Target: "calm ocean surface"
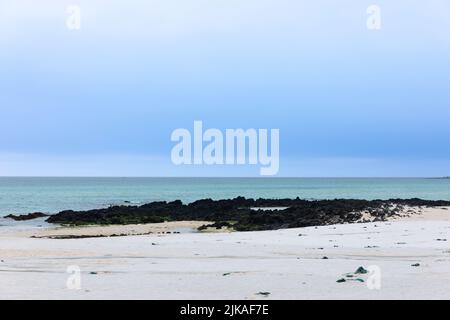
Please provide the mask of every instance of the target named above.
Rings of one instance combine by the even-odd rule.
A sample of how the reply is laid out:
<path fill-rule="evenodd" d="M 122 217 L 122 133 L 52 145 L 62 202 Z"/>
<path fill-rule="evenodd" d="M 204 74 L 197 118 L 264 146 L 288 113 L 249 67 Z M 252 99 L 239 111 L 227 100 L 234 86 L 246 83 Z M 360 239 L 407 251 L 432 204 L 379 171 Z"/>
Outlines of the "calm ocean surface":
<path fill-rule="evenodd" d="M 0 178 L 0 217 L 10 213 L 20 214 L 38 211 L 52 213 L 67 209 L 80 210 L 104 207 L 113 204 L 123 204 L 127 201 L 137 204 L 158 200 L 171 200 L 180 199 L 185 202 L 190 202 L 198 199 L 207 198 L 220 199 L 241 196 L 257 198 L 289 198 L 298 197 L 308 199 L 354 198 L 365 199 L 414 198 L 450 200 L 450 179 L 383 178 L 229 178 Z"/>

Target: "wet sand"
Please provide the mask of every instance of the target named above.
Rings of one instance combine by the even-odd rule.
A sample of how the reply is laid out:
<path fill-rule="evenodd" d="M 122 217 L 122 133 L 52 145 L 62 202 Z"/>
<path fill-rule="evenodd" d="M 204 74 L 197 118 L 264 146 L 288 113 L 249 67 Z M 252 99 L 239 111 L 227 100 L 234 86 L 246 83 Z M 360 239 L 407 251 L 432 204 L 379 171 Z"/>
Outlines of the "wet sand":
<path fill-rule="evenodd" d="M 197 228 L 201 226 L 210 224 L 213 222 L 203 221 L 175 221 L 173 222 L 169 222 L 149 224 L 112 225 L 79 226 L 77 227 L 66 227 L 46 228 L 42 230 L 26 231 L 20 233 L 16 233 L 17 236 L 39 238 L 73 238 L 104 237 L 127 236 L 158 234 L 184 233 L 197 232 Z"/>

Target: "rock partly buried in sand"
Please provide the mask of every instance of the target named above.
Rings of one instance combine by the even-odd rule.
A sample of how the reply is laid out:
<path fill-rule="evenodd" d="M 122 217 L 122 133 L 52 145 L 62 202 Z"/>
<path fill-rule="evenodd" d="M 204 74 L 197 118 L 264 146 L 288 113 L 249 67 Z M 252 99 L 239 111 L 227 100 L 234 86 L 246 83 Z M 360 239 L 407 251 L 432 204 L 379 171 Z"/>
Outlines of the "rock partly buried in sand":
<path fill-rule="evenodd" d="M 257 295 L 260 295 L 266 297 L 270 295 L 270 292 L 258 292 Z"/>
<path fill-rule="evenodd" d="M 344 275 L 345 277 L 346 278 L 341 278 L 336 281 L 336 282 L 341 283 L 349 281 L 364 282 L 364 279 L 354 277 L 357 275 L 367 274 L 368 272 L 368 270 L 361 266 L 359 267 L 358 267 L 356 271 L 352 273 L 348 273 Z"/>
<path fill-rule="evenodd" d="M 38 218 L 46 217 L 49 215 L 39 212 L 34 212 L 36 213 L 32 213 L 24 215 L 15 215 L 11 214 L 4 217 L 7 218 L 9 218 L 14 220 L 17 221 L 23 221 L 30 220 Z"/>

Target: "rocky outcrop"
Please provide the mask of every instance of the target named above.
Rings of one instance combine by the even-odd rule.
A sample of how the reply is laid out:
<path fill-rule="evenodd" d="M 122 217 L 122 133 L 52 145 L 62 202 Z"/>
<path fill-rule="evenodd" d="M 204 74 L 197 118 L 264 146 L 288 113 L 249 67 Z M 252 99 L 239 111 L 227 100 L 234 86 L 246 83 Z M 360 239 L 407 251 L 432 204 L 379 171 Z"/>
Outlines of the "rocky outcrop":
<path fill-rule="evenodd" d="M 238 231 L 267 230 L 358 222 L 371 221 L 384 221 L 393 216 L 399 215 L 410 207 L 427 207 L 450 206 L 450 201 L 433 201 L 416 199 L 366 200 L 344 199 L 308 201 L 299 198 L 293 199 L 247 199 L 240 196 L 234 199 L 222 200 L 202 199 L 189 204 L 184 204 L 179 200 L 171 202 L 162 201 L 149 203 L 141 206 L 113 206 L 108 208 L 84 211 L 63 211 L 57 214 L 49 216 L 46 222 L 71 225 L 100 224 L 123 224 L 152 223 L 187 220 L 198 221 L 211 221 L 216 223 L 208 227 L 231 227 Z M 261 210 L 254 208 L 285 207 L 287 209 Z"/>
<path fill-rule="evenodd" d="M 7 218 L 9 218 L 14 220 L 17 221 L 23 221 L 30 220 L 38 218 L 46 217 L 49 215 L 39 212 L 34 212 L 36 213 L 31 213 L 24 215 L 15 215 L 11 214 L 4 217 Z"/>

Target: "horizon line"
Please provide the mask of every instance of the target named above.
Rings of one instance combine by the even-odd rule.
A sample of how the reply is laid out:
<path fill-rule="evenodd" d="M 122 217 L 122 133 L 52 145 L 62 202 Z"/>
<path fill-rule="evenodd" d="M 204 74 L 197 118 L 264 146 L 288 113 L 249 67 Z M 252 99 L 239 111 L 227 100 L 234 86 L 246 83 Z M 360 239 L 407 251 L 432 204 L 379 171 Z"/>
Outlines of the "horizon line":
<path fill-rule="evenodd" d="M 88 175 L 84 176 L 83 175 L 77 176 L 56 176 L 22 175 L 24 176 L 18 175 L 10 176 L 0 175 L 0 178 L 159 178 L 163 179 L 170 178 L 194 178 L 198 179 L 205 178 L 205 179 L 212 178 L 218 178 L 231 179 L 244 178 L 267 179 L 336 179 L 403 179 L 441 179 L 450 178 L 450 176 L 381 176 L 105 176 L 92 176 Z"/>

